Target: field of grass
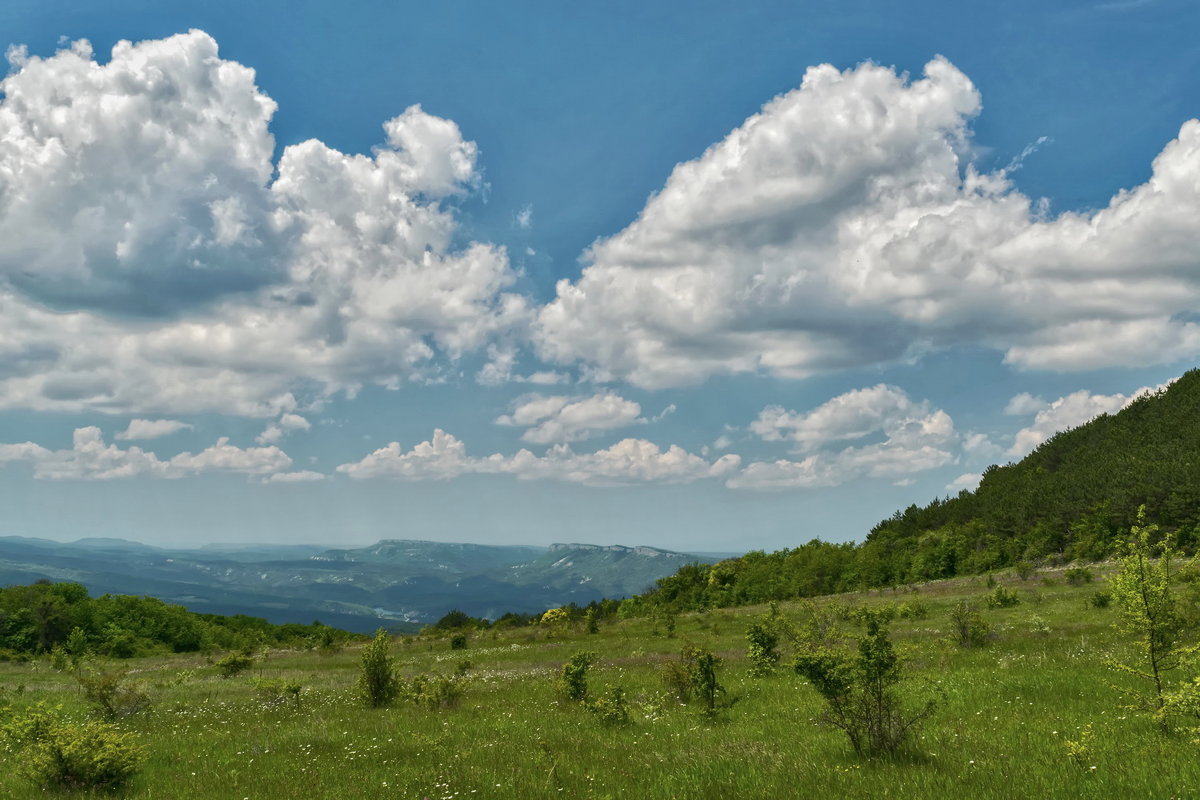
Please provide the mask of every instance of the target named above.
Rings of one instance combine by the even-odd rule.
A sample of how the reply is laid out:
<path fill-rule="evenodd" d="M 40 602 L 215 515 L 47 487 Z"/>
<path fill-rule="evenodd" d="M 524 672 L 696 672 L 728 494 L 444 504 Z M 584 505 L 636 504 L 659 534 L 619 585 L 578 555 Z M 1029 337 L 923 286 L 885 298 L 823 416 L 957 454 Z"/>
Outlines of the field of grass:
<path fill-rule="evenodd" d="M 1134 687 L 1130 678 L 1103 665 L 1106 656 L 1124 654 L 1129 643 L 1111 627 L 1116 610 L 1092 608 L 1087 600 L 1104 582 L 1069 587 L 1059 572 L 1045 571 L 1034 577 L 998 576 L 1022 601 L 1011 608 L 987 610 L 982 577 L 822 599 L 821 604 L 878 605 L 920 600 L 928 607 L 927 617 L 894 620 L 891 638 L 904 658 L 911 697 L 939 694 L 943 702 L 902 756 L 873 760 L 856 757 L 842 732 L 816 724 L 822 705 L 814 689 L 783 664 L 772 677 L 754 678 L 745 659 L 745 631 L 766 609 L 745 608 L 679 616 L 672 637 L 649 619 L 604 624 L 598 634 L 530 628 L 474 634 L 466 650 L 451 650 L 447 639 L 410 638 L 391 647 L 405 675 L 453 671 L 463 658 L 472 664 L 458 708 L 433 710 L 406 703 L 370 711 L 355 699 L 358 649 L 332 654 L 273 651 L 240 676 L 223 680 L 205 655 L 124 661 L 154 701 L 151 709 L 117 723 L 137 735 L 150 754 L 141 772 L 118 796 L 133 798 L 255 798 L 795 798 L 1179 798 L 1200 796 L 1200 748 L 1184 735 L 1162 735 L 1145 716 L 1127 711 L 1118 687 Z M 665 690 L 659 670 L 689 642 L 721 655 L 720 679 L 737 702 L 710 720 Z M 0 665 L 0 701 L 18 709 L 42 700 L 62 704 L 68 714 L 87 714 L 75 679 L 43 661 Z M 632 723 L 614 727 L 559 695 L 555 678 L 568 655 L 583 648 L 600 655 L 588 678 L 593 694 L 624 686 L 631 703 Z M 950 609 L 963 598 L 978 600 L 998 636 L 985 647 L 963 648 L 950 641 Z M 253 682 L 271 678 L 298 680 L 306 687 L 297 702 L 264 702 Z M 44 793 L 8 768 L 0 771 L 0 798 L 45 797 Z M 1091 725 L 1090 745 L 1074 759 L 1066 746 Z M 782 615 L 800 624 L 808 609 L 800 603 L 780 605 Z M 0 749 L 0 761 L 16 760 Z"/>

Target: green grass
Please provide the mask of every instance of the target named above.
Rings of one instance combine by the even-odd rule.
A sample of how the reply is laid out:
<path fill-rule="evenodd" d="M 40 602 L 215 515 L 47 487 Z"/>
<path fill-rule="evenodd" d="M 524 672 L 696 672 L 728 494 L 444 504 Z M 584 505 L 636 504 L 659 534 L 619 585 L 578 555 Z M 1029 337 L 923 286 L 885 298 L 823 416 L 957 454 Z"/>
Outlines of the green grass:
<path fill-rule="evenodd" d="M 949 609 L 966 596 L 983 604 L 988 589 L 979 578 L 928 584 L 917 589 L 844 595 L 822 601 L 873 605 L 920 598 L 930 606 L 927 619 L 894 621 L 892 638 L 905 658 L 913 696 L 937 690 L 946 698 L 934 717 L 920 729 L 909 752 L 889 760 L 855 758 L 843 734 L 815 723 L 822 707 L 814 690 L 784 667 L 769 678 L 752 678 L 745 658 L 745 628 L 765 609 L 748 608 L 679 616 L 674 638 L 654 634 L 650 619 L 605 624 L 597 635 L 566 633 L 549 638 L 536 628 L 477 634 L 466 651 L 450 651 L 447 639 L 414 639 L 391 648 L 406 674 L 452 670 L 464 657 L 474 664 L 461 706 L 438 712 L 403 703 L 381 711 L 362 708 L 353 695 L 358 649 L 333 655 L 276 651 L 237 678 L 220 679 L 208 656 L 186 656 L 125 661 L 155 700 L 153 710 L 119 723 L 138 734 L 151 754 L 142 772 L 120 797 L 185 799 L 196 798 L 735 798 L 1183 798 L 1200 792 L 1200 748 L 1183 735 L 1164 736 L 1142 715 L 1127 712 L 1116 686 L 1129 686 L 1128 679 L 1103 665 L 1106 655 L 1123 652 L 1128 643 L 1110 627 L 1115 611 L 1090 608 L 1085 601 L 1102 583 L 1073 587 L 1003 576 L 1022 600 L 1016 607 L 982 611 L 999 635 L 985 648 L 963 649 L 949 642 Z M 688 642 L 712 649 L 725 658 L 719 677 L 739 701 L 712 721 L 667 697 L 656 668 Z M 632 702 L 634 723 L 614 729 L 557 694 L 555 680 L 562 664 L 575 649 L 594 650 L 601 656 L 588 677 L 593 693 L 623 685 Z M 62 704 L 69 714 L 87 713 L 73 680 L 42 662 L 0 665 L 0 697 L 18 708 L 43 699 Z M 298 705 L 266 706 L 253 687 L 256 678 L 294 678 L 308 687 Z M 0 797 L 44 797 L 42 792 L 7 769 L 0 771 Z M 1064 746 L 1090 723 L 1094 731 L 1090 755 L 1078 764 Z M 803 604 L 780 604 L 783 615 L 800 622 Z M 1036 632 L 1032 616 L 1042 617 L 1050 632 Z"/>

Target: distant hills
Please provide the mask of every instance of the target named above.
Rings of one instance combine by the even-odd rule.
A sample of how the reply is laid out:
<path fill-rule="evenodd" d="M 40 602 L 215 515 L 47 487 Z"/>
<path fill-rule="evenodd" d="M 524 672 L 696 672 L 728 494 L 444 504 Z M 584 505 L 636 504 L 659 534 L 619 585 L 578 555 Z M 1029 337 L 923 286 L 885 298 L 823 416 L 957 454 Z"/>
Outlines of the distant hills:
<path fill-rule="evenodd" d="M 276 623 L 320 621 L 340 628 L 366 632 L 381 625 L 409 631 L 436 620 L 455 607 L 475 617 L 494 617 L 509 611 L 531 613 L 574 602 L 582 605 L 605 597 L 617 598 L 643 591 L 684 564 L 715 559 L 647 547 L 602 546 L 586 544 L 555 544 L 548 547 L 486 545 L 388 539 L 366 547 L 339 549 L 309 545 L 219 544 L 190 549 L 161 548 L 121 539 L 87 538 L 68 543 L 23 537 L 0 537 L 0 585 L 25 584 L 42 578 L 83 583 L 92 593 L 151 595 L 201 613 L 258 615 Z"/>

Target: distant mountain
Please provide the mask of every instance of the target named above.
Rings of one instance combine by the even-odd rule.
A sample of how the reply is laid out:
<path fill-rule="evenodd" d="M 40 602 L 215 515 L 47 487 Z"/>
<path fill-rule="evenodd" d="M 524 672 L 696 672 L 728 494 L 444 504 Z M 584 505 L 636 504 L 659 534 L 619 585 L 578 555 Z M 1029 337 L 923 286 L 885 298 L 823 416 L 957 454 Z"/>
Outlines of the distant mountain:
<path fill-rule="evenodd" d="M 119 539 L 85 539 L 68 543 L 22 537 L 0 537 L 0 585 L 27 583 L 41 578 L 82 582 L 92 593 L 149 594 L 198 612 L 260 616 L 277 623 L 320 621 L 350 630 L 369 631 L 381 625 L 410 630 L 436 620 L 454 607 L 478 617 L 494 617 L 509 611 L 531 613 L 572 602 L 583 604 L 606 597 L 621 597 L 640 591 L 698 557 L 654 548 L 559 543 L 550 547 L 502 546 L 386 539 L 368 547 L 340 549 L 299 545 L 212 545 L 194 549 L 167 549 Z"/>

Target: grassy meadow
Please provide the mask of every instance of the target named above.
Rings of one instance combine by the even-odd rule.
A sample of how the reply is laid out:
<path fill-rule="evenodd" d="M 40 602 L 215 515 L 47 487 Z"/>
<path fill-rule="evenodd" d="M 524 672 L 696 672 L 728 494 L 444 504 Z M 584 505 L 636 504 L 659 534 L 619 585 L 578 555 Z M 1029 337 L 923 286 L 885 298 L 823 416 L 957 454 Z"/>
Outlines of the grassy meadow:
<path fill-rule="evenodd" d="M 136 735 L 149 754 L 141 771 L 116 797 L 180 800 L 247 798 L 664 798 L 1179 798 L 1200 796 L 1200 748 L 1185 735 L 1161 734 L 1146 716 L 1128 711 L 1119 689 L 1135 687 L 1132 679 L 1104 665 L 1105 658 L 1127 654 L 1128 640 L 1112 628 L 1116 608 L 1094 608 L 1088 601 L 1105 580 L 1071 587 L 1056 570 L 1047 570 L 1024 580 L 1010 573 L 996 576 L 1021 599 L 1015 607 L 988 609 L 986 579 L 977 577 L 819 599 L 817 606 L 917 604 L 928 610 L 922 618 L 896 618 L 889 629 L 905 665 L 905 693 L 914 699 L 937 695 L 941 704 L 900 756 L 877 759 L 857 758 L 843 732 L 816 724 L 824 701 L 788 667 L 789 645 L 775 674 L 755 678 L 745 657 L 747 625 L 764 617 L 765 607 L 726 609 L 679 616 L 670 635 L 661 620 L 633 619 L 601 625 L 599 633 L 532 627 L 472 634 L 465 650 L 452 650 L 448 637 L 398 639 L 390 649 L 404 675 L 454 672 L 465 658 L 470 662 L 461 699 L 455 708 L 431 709 L 403 701 L 384 709 L 365 709 L 354 692 L 360 647 L 329 653 L 272 650 L 239 676 L 223 679 L 211 663 L 222 654 L 135 659 L 121 663 L 152 699 L 152 707 L 116 723 Z M 685 642 L 711 650 L 723 658 L 718 677 L 736 703 L 711 718 L 677 700 L 663 685 L 662 664 L 677 659 Z M 83 718 L 89 711 L 76 682 L 45 660 L 0 664 L 0 701 L 17 710 L 45 700 Z M 586 648 L 599 656 L 587 679 L 593 696 L 623 686 L 630 703 L 631 723 L 614 727 L 560 694 L 556 679 L 569 654 Z M 950 610 L 963 599 L 977 600 L 996 637 L 983 647 L 961 647 L 951 640 Z M 8 767 L 0 771 L 0 798 L 45 797 L 43 791 Z M 296 680 L 305 687 L 297 699 L 265 698 L 255 684 L 268 679 Z M 799 625 L 813 612 L 810 603 L 782 603 L 778 611 Z M 0 761 L 15 762 L 18 756 L 0 750 Z M 852 637 L 862 631 L 845 621 Z"/>

